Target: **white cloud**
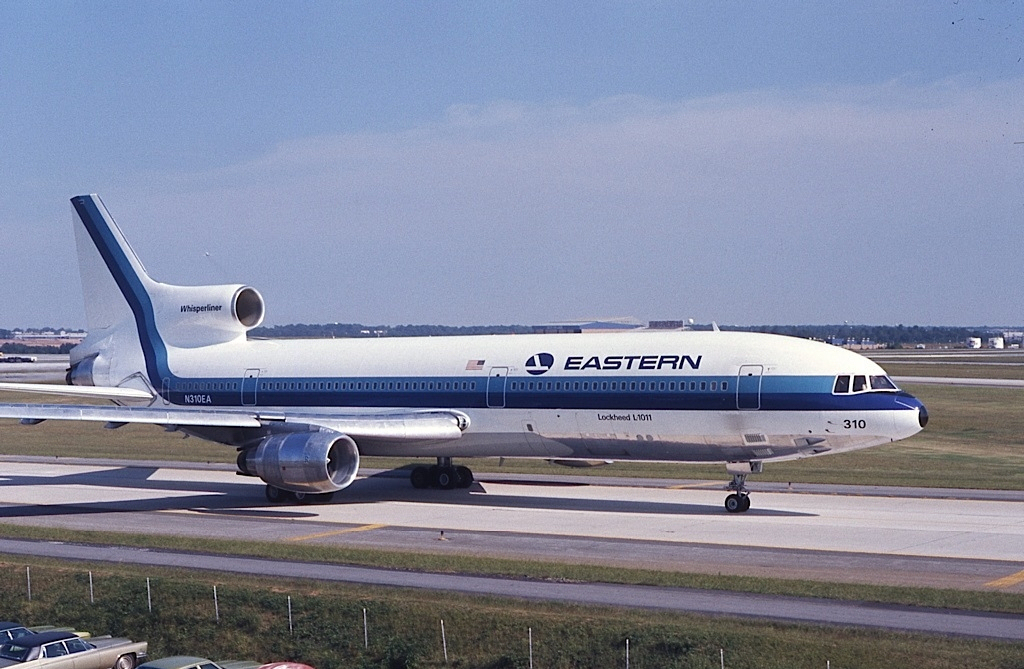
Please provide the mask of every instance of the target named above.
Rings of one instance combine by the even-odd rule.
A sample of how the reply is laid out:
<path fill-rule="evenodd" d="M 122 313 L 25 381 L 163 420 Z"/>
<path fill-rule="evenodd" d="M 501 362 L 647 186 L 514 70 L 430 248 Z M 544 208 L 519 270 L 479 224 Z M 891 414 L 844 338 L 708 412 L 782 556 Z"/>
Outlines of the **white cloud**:
<path fill-rule="evenodd" d="M 257 160 L 202 173 L 143 174 L 124 184 L 105 203 L 139 240 L 135 245 L 153 272 L 168 281 L 237 279 L 252 282 L 269 298 L 271 322 L 322 321 L 480 323 L 536 322 L 583 316 L 691 317 L 730 323 L 796 322 L 941 323 L 1020 322 L 1019 304 L 995 294 L 979 295 L 979 287 L 1014 274 L 1020 261 L 1016 236 L 1024 203 L 1020 176 L 1024 149 L 1020 115 L 1024 80 L 980 85 L 956 78 L 932 84 L 895 81 L 872 87 L 806 90 L 795 94 L 765 91 L 677 102 L 618 96 L 581 106 L 558 102 L 543 106 L 504 101 L 482 106 L 454 105 L 442 119 L 406 130 L 306 138 L 280 145 Z M 217 260 L 216 275 L 189 261 L 207 251 Z"/>

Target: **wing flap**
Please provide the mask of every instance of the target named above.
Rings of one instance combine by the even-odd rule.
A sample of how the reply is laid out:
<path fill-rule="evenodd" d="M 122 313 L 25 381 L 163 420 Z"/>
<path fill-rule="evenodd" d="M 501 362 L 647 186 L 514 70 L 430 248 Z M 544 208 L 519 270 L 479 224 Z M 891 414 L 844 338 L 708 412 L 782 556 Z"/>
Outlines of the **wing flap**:
<path fill-rule="evenodd" d="M 438 441 L 459 439 L 468 423 L 468 418 L 459 412 L 449 411 L 427 411 L 420 412 L 369 414 L 338 416 L 288 414 L 284 421 L 290 423 L 304 423 L 340 432 L 361 441 L 367 439 L 385 441 Z"/>

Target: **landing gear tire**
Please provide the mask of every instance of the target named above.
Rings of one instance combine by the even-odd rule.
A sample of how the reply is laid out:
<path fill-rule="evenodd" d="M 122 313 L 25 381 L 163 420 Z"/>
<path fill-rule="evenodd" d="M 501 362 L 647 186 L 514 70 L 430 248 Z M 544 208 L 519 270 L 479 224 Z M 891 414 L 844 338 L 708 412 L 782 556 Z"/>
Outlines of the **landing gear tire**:
<path fill-rule="evenodd" d="M 474 480 L 473 472 L 468 467 L 462 466 L 456 466 L 455 470 L 458 480 L 458 488 L 467 488 L 471 486 Z"/>
<path fill-rule="evenodd" d="M 421 466 L 416 466 L 410 474 L 410 481 L 413 487 L 417 489 L 425 489 L 429 487 L 431 482 L 430 471 L 427 467 Z"/>
<path fill-rule="evenodd" d="M 306 504 L 312 501 L 313 496 L 303 492 L 293 492 L 289 495 L 299 504 Z"/>
<path fill-rule="evenodd" d="M 749 495 L 733 494 L 727 496 L 724 506 L 729 513 L 739 513 L 746 512 L 750 507 Z"/>
<path fill-rule="evenodd" d="M 288 492 L 274 486 L 268 484 L 265 488 L 265 495 L 267 500 L 272 503 L 279 503 L 285 501 Z"/>
<path fill-rule="evenodd" d="M 446 490 L 470 487 L 475 479 L 469 467 L 448 465 L 416 466 L 410 474 L 410 481 L 412 486 L 417 489 L 436 488 Z"/>
<path fill-rule="evenodd" d="M 438 467 L 435 477 L 437 487 L 444 490 L 450 490 L 459 487 L 460 478 L 455 467 Z"/>

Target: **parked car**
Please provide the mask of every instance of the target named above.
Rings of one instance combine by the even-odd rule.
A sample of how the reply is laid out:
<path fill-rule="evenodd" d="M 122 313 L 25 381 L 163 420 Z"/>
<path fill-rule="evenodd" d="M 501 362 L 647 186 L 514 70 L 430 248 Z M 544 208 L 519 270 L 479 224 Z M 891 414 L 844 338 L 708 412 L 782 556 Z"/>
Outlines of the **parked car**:
<path fill-rule="evenodd" d="M 257 662 L 237 661 L 225 661 L 220 663 L 204 658 L 192 656 L 172 656 L 154 660 L 150 660 L 136 669 L 256 669 L 261 665 Z"/>
<path fill-rule="evenodd" d="M 87 632 L 77 631 L 72 628 L 66 627 L 58 627 L 46 625 L 42 626 L 35 626 L 28 628 L 18 623 L 10 622 L 0 622 L 0 644 L 26 635 L 51 631 L 68 631 L 73 633 L 82 638 L 88 639 L 91 634 Z"/>
<path fill-rule="evenodd" d="M 50 632 L 54 631 L 71 632 L 83 639 L 88 639 L 91 637 L 91 633 L 77 630 L 71 627 L 59 627 L 51 625 L 41 625 L 39 626 L 32 626 L 28 628 L 32 633 Z"/>
<path fill-rule="evenodd" d="M 32 631 L 17 623 L 9 622 L 0 622 L 0 643 L 12 640 L 32 633 Z"/>
<path fill-rule="evenodd" d="M 148 646 L 147 642 L 134 642 L 126 638 L 99 637 L 86 641 L 70 631 L 49 631 L 19 636 L 0 645 L 0 668 L 16 666 L 20 669 L 117 669 L 134 669 L 140 661 L 145 659 Z"/>
<path fill-rule="evenodd" d="M 189 656 L 173 656 L 154 660 L 150 660 L 136 669 L 314 669 L 307 665 L 291 662 L 277 662 L 266 664 L 244 660 L 224 660 L 216 662 L 205 658 Z"/>

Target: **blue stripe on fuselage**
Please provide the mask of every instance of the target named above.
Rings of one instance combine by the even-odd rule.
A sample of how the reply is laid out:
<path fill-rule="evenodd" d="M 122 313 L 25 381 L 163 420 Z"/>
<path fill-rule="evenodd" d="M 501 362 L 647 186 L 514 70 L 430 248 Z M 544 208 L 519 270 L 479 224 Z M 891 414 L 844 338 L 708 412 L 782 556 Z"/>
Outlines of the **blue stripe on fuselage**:
<path fill-rule="evenodd" d="M 522 409 L 565 409 L 709 411 L 737 411 L 736 377 L 699 376 L 679 377 L 615 377 L 614 383 L 606 377 L 553 377 L 549 383 L 530 377 L 508 377 L 503 397 L 504 407 Z M 483 376 L 456 377 L 260 377 L 254 394 L 257 405 L 281 407 L 394 407 L 431 408 L 442 407 L 487 408 L 487 377 Z M 900 394 L 888 391 L 837 395 L 831 393 L 833 377 L 764 376 L 759 405 L 761 411 L 862 411 L 911 409 L 898 401 Z M 237 378 L 184 379 L 171 388 L 171 400 L 178 404 L 201 406 L 238 405 L 240 384 Z M 727 390 L 722 390 L 723 383 L 729 383 Z"/>

